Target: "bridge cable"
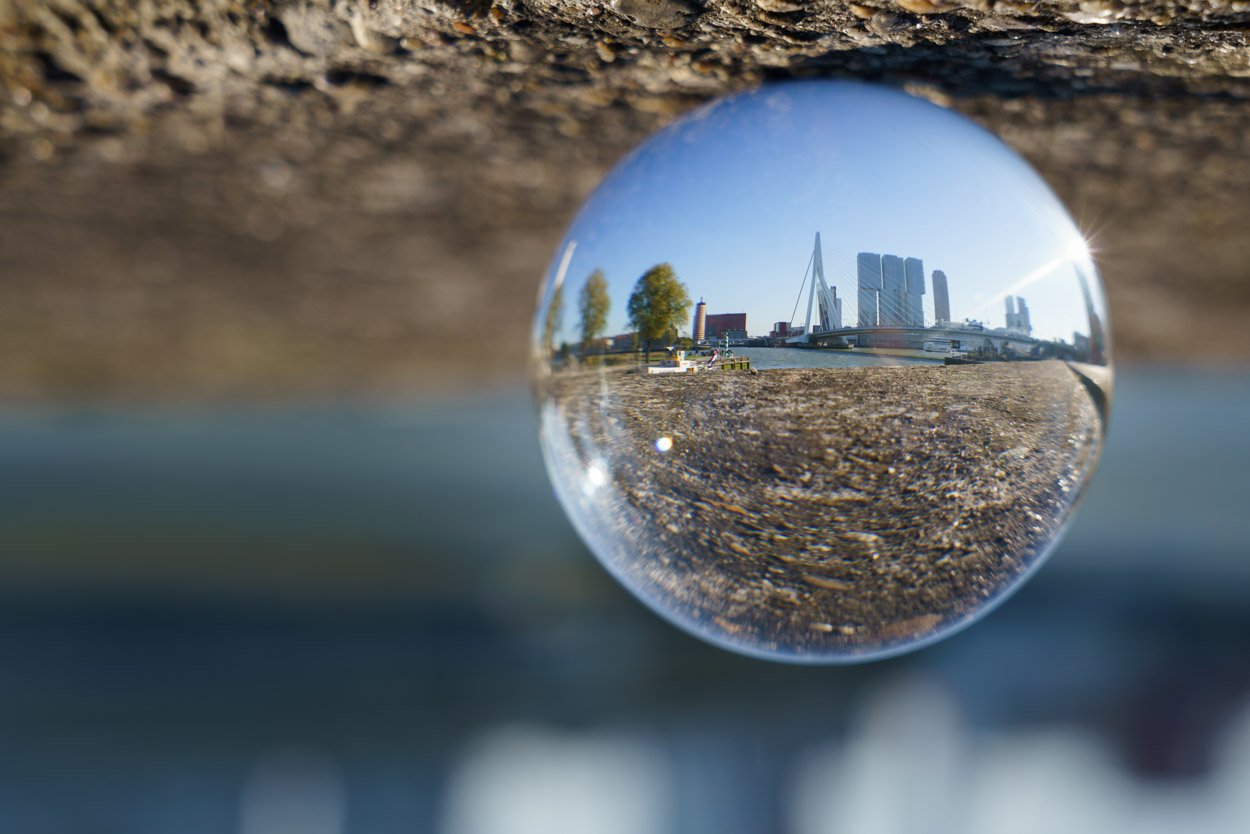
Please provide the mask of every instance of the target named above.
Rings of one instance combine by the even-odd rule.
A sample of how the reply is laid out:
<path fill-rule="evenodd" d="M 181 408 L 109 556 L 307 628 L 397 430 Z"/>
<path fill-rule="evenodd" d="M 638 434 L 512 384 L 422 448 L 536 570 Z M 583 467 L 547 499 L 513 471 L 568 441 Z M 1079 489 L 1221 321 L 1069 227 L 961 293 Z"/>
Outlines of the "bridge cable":
<path fill-rule="evenodd" d="M 797 313 L 797 309 L 801 301 L 803 290 L 806 286 L 806 282 L 814 260 L 815 255 L 814 250 L 809 259 L 796 301 L 789 324 L 794 325 L 794 318 Z"/>

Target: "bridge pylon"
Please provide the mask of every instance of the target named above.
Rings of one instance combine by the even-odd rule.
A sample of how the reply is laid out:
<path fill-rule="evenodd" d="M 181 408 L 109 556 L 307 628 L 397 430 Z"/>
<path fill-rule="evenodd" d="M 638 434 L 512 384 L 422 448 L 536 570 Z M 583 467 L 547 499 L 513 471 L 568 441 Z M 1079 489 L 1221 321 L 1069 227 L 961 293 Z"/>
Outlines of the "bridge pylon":
<path fill-rule="evenodd" d="M 809 297 L 805 327 L 805 334 L 842 329 L 842 311 L 841 300 L 837 297 L 836 288 L 828 285 L 824 273 L 820 233 L 816 231 L 812 261 L 812 280 Z M 814 305 L 818 302 L 819 329 L 814 330 L 812 320 Z"/>

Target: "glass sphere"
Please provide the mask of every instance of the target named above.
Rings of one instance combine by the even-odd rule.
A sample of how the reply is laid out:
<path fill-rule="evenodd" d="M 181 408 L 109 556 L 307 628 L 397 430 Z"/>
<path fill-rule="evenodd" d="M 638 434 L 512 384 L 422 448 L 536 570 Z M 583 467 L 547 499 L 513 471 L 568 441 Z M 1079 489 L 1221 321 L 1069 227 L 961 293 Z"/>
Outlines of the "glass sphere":
<path fill-rule="evenodd" d="M 1094 470 L 1103 438 L 1112 382 L 1105 301 L 1086 242 L 1057 198 L 1031 168 L 996 138 L 958 114 L 890 89 L 819 80 L 769 86 L 709 103 L 656 133 L 619 164 L 582 207 L 557 249 L 541 293 L 532 333 L 532 368 L 542 450 L 556 494 L 585 543 L 615 577 L 655 611 L 701 638 L 742 653 L 797 662 L 840 662 L 885 656 L 928 643 L 976 619 L 1022 582 L 1050 552 Z"/>

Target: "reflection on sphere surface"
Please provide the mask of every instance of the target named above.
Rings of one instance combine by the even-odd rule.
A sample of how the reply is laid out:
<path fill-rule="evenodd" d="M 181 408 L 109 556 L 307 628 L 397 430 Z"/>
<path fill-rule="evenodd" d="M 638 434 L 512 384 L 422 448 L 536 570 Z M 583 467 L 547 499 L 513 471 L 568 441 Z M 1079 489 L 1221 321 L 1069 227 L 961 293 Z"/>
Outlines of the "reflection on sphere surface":
<path fill-rule="evenodd" d="M 1111 391 L 1110 351 L 1101 287 L 1085 242 L 1063 207 L 1035 173 L 997 139 L 957 114 L 891 90 L 832 81 L 777 85 L 713 102 L 658 132 L 616 167 L 584 205 L 555 253 L 535 317 L 531 353 L 542 448 L 555 491 L 581 536 L 612 574 L 656 611 L 700 637 L 743 653 L 793 661 L 834 662 L 879 657 L 924 644 L 979 616 L 1027 577 L 1052 547 L 1097 463 Z"/>

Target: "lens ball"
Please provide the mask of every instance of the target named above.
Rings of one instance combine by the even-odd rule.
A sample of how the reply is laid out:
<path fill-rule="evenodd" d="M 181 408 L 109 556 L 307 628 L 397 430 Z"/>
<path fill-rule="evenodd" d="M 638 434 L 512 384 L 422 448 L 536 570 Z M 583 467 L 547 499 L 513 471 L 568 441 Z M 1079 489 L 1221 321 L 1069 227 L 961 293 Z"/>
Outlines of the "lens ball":
<path fill-rule="evenodd" d="M 534 319 L 531 354 L 541 445 L 556 494 L 585 543 L 614 576 L 655 611 L 694 634 L 736 652 L 796 662 L 841 662 L 882 657 L 925 644 L 977 619 L 1022 582 L 1049 554 L 1096 467 L 1112 390 L 1106 307 L 1088 245 L 1064 208 L 1038 175 L 1003 143 L 964 117 L 895 90 L 821 80 L 770 86 L 709 103 L 653 135 L 615 168 L 582 207 L 555 253 Z"/>

